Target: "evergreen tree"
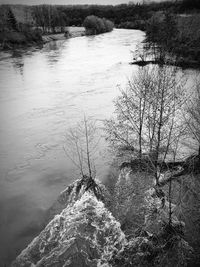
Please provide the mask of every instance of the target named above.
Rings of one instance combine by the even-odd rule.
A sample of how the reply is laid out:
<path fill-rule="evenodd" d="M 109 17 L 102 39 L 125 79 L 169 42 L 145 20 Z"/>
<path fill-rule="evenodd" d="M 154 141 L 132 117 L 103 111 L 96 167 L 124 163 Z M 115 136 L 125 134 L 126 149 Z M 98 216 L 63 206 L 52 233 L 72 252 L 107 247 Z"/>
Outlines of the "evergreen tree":
<path fill-rule="evenodd" d="M 17 21 L 10 7 L 8 10 L 7 17 L 7 19 L 9 27 L 13 30 L 18 31 L 18 28 Z"/>

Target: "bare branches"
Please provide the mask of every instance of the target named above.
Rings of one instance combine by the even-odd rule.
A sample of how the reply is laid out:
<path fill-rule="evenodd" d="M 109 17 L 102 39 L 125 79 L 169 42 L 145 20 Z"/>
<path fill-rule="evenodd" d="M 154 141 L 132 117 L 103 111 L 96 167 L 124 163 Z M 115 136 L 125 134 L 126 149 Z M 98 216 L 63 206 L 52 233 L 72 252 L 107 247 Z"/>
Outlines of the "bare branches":
<path fill-rule="evenodd" d="M 86 152 L 87 162 L 89 177 L 92 178 L 91 164 L 90 161 L 90 153 L 89 144 L 90 146 L 89 138 L 89 134 L 91 134 L 90 138 L 91 137 L 92 139 L 93 135 L 93 132 L 94 128 L 92 128 L 92 127 L 88 129 L 88 122 L 85 116 L 84 117 L 84 124 L 85 132 Z"/>
<path fill-rule="evenodd" d="M 155 176 L 157 183 L 159 179 L 158 162 L 165 161 L 169 154 L 173 157 L 172 153 L 177 145 L 177 139 L 179 142 L 182 129 L 182 124 L 180 116 L 181 112 L 181 108 L 184 102 L 183 83 L 184 79 L 178 78 L 176 68 L 163 66 L 162 67 L 150 66 L 138 70 L 138 73 L 132 77 L 125 90 L 120 90 L 120 95 L 115 102 L 115 108 L 116 118 L 106 122 L 106 128 L 108 135 L 108 139 L 117 147 L 125 145 L 131 147 L 137 158 L 141 159 L 144 154 L 149 157 L 149 160 L 154 164 Z"/>
<path fill-rule="evenodd" d="M 200 158 L 200 77 L 197 77 L 195 84 L 194 89 L 193 95 L 189 98 L 186 104 L 187 113 L 186 114 L 183 112 L 184 117 L 189 131 L 192 135 L 194 139 L 198 142 L 199 149 L 198 153 Z"/>
<path fill-rule="evenodd" d="M 70 159 L 73 164 L 78 170 L 80 173 L 82 177 L 86 176 L 92 179 L 93 178 L 95 177 L 96 171 L 94 162 L 95 158 L 95 154 L 100 140 L 101 139 L 97 137 L 97 131 L 96 122 L 90 119 L 86 118 L 85 114 L 84 116 L 84 120 L 79 123 L 77 123 L 75 127 L 69 129 L 65 137 L 65 145 L 63 148 L 67 157 Z"/>

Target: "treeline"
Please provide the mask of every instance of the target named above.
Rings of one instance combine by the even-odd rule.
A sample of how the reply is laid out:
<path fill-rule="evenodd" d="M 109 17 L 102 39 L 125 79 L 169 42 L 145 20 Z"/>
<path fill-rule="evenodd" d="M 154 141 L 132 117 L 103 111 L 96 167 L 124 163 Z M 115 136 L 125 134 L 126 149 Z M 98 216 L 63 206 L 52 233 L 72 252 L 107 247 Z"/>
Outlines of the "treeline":
<path fill-rule="evenodd" d="M 77 18 L 78 12 L 70 20 L 71 12 L 66 12 L 68 7 L 59 6 L 43 5 L 38 6 L 33 6 L 33 16 L 35 19 L 35 26 L 41 29 L 43 33 L 50 33 L 63 32 L 65 31 L 65 27 L 70 26 L 83 26 L 86 28 L 87 34 L 98 34 L 106 32 L 112 31 L 114 26 L 113 22 L 105 18 L 101 18 L 92 14 L 88 16 L 85 15 L 88 14 L 84 12 L 84 7 L 82 10 L 81 18 Z"/>
<path fill-rule="evenodd" d="M 64 26 L 82 26 L 85 18 L 92 15 L 112 21 L 116 27 L 123 28 L 141 29 L 144 30 L 146 29 L 146 22 L 151 18 L 153 14 L 160 11 L 163 12 L 169 11 L 175 14 L 191 12 L 191 10 L 200 10 L 200 4 L 199 0 L 183 0 L 181 1 L 169 1 L 158 3 L 152 3 L 136 4 L 132 3 L 119 5 L 115 6 L 109 5 L 104 6 L 100 5 L 72 5 L 68 6 L 56 5 L 55 6 L 49 5 L 44 5 L 32 6 L 28 7 L 32 16 L 35 26 L 41 28 L 45 32 L 50 32 L 63 31 Z M 24 17 L 24 23 L 30 24 L 29 20 L 26 21 L 26 14 L 22 14 Z"/>
<path fill-rule="evenodd" d="M 18 26 L 19 26 L 13 13 L 11 9 L 12 8 L 6 7 L 1 7 L 0 10 L 0 30 L 1 32 L 7 30 L 18 30 Z"/>
<path fill-rule="evenodd" d="M 93 35 L 108 32 L 112 31 L 114 27 L 114 24 L 109 20 L 104 19 L 106 18 L 100 18 L 96 16 L 92 15 L 87 17 L 86 18 L 83 23 L 83 27 L 84 26 L 86 30 L 86 34 L 89 35 Z"/>
<path fill-rule="evenodd" d="M 200 1 L 198 0 L 183 0 L 181 3 L 180 7 L 182 11 L 192 10 L 196 9 L 200 9 Z"/>
<path fill-rule="evenodd" d="M 109 5 L 104 6 L 100 5 L 86 5 L 56 6 L 57 11 L 61 16 L 67 26 L 82 26 L 83 23 L 86 17 L 92 15 L 110 20 L 114 23 L 116 27 L 123 28 L 127 28 L 140 29 L 145 30 L 145 22 L 152 17 L 155 12 L 164 11 L 169 11 L 176 14 L 187 12 L 196 9 L 196 10 L 200 9 L 200 2 L 197 0 L 185 0 L 181 1 L 169 1 L 158 3 L 132 4 L 132 3 L 119 5 L 115 6 Z"/>
<path fill-rule="evenodd" d="M 137 5 L 131 6 L 127 5 L 111 6 L 100 6 L 96 5 L 92 6 L 86 5 L 84 6 L 65 6 L 59 7 L 62 12 L 66 14 L 69 26 L 74 26 L 72 25 L 80 26 L 82 25 L 85 18 L 92 15 L 110 20 L 116 25 L 120 25 L 121 22 L 126 21 L 130 19 L 133 21 L 138 18 L 138 13 L 140 17 L 144 16 L 144 18 L 146 17 L 145 13 L 143 9 L 142 5 Z"/>

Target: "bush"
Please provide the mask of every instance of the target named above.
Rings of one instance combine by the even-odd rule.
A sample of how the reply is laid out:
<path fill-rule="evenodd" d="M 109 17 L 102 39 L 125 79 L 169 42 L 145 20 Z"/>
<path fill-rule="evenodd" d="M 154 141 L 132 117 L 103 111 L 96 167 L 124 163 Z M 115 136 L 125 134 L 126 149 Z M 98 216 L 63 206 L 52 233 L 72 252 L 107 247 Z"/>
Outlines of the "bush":
<path fill-rule="evenodd" d="M 16 46 L 14 45 L 22 45 L 33 44 L 37 44 L 42 43 L 42 38 L 41 34 L 38 30 L 34 30 L 28 31 L 29 30 L 21 32 L 15 31 L 9 31 L 1 32 L 0 38 L 0 42 L 4 48 Z"/>
<path fill-rule="evenodd" d="M 83 27 L 84 26 L 86 30 L 86 34 L 89 35 L 93 35 L 102 33 L 109 32 L 113 30 L 114 26 L 113 22 L 110 21 L 105 19 L 106 18 L 100 18 L 96 16 L 92 15 L 87 17 L 86 17 L 83 23 Z"/>
<path fill-rule="evenodd" d="M 133 21 L 125 21 L 119 24 L 118 27 L 118 28 L 129 29 L 133 29 L 146 30 L 146 24 L 145 20 L 137 20 Z"/>

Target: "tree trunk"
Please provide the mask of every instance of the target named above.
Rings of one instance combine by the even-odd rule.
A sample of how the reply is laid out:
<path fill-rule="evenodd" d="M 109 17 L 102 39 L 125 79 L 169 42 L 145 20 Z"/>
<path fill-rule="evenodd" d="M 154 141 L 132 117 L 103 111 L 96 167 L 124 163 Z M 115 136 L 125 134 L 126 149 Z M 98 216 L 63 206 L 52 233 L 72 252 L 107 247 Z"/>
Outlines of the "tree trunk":
<path fill-rule="evenodd" d="M 169 184 L 169 191 L 168 194 L 169 192 L 168 198 L 169 196 L 169 224 L 171 227 L 172 219 L 172 179 L 170 179 Z"/>
<path fill-rule="evenodd" d="M 199 165 L 198 163 L 199 169 L 200 172 L 200 143 L 199 146 L 198 155 L 198 159 Z"/>

